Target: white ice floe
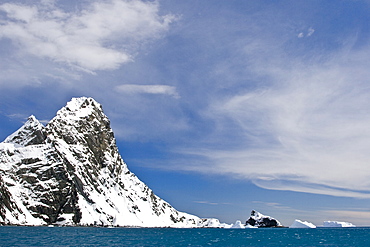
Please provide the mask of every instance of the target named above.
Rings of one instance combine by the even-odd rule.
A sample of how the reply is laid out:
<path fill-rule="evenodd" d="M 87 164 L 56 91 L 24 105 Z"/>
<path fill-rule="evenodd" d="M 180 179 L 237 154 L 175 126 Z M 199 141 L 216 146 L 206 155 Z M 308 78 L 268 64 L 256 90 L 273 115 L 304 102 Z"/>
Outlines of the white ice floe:
<path fill-rule="evenodd" d="M 324 221 L 323 223 L 323 227 L 357 227 L 351 223 L 347 222 L 333 221 Z"/>
<path fill-rule="evenodd" d="M 313 224 L 309 222 L 305 221 L 300 221 L 302 220 L 295 219 L 295 220 L 292 225 L 289 226 L 289 228 L 315 228 L 317 227 Z"/>
<path fill-rule="evenodd" d="M 200 224 L 198 225 L 199 227 L 214 228 L 230 228 L 232 226 L 231 224 L 221 223 L 220 222 L 218 219 L 214 218 L 205 218 L 207 219 L 202 219 Z"/>
<path fill-rule="evenodd" d="M 234 224 L 230 225 L 232 226 L 228 228 L 238 229 L 253 228 L 257 228 L 259 227 L 249 225 L 248 223 L 247 225 L 241 224 L 243 223 L 239 220 L 237 220 Z M 226 226 L 225 228 L 227 228 Z"/>

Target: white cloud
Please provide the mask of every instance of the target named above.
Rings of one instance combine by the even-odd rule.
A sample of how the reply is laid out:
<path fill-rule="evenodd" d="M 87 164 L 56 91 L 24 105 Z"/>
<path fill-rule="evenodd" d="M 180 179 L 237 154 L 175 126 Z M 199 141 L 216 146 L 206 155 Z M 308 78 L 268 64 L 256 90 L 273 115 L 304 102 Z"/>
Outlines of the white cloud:
<path fill-rule="evenodd" d="M 26 121 L 29 116 L 24 114 L 18 113 L 15 113 L 7 115 L 8 118 L 15 119 L 19 119 L 24 120 L 24 122 Z"/>
<path fill-rule="evenodd" d="M 6 12 L 9 18 L 18 20 L 26 22 L 26 23 L 32 21 L 37 14 L 37 8 L 33 6 L 28 7 L 28 6 L 19 5 L 9 4 L 11 3 L 7 3 L 0 6 L 0 10 Z"/>
<path fill-rule="evenodd" d="M 6 17 L 0 21 L 0 38 L 8 38 L 18 45 L 19 49 L 24 52 L 42 58 L 47 58 L 60 63 L 70 65 L 88 71 L 117 69 L 121 65 L 132 60 L 132 55 L 140 45 L 152 39 L 156 38 L 168 29 L 169 25 L 175 18 L 170 15 L 162 16 L 158 15 L 158 4 L 154 2 L 115 0 L 108 1 L 96 1 L 82 11 L 70 13 L 58 8 L 51 1 L 44 1 L 37 5 L 24 5 L 8 3 L 0 5 L 0 11 L 5 13 Z"/>
<path fill-rule="evenodd" d="M 141 93 L 148 94 L 163 94 L 171 96 L 175 98 L 179 98 L 180 97 L 176 89 L 177 88 L 173 86 L 163 85 L 147 85 L 127 84 L 123 84 L 125 85 L 120 85 L 116 87 L 117 92 L 132 94 L 143 94 Z"/>
<path fill-rule="evenodd" d="M 202 204 L 213 205 L 231 205 L 231 203 L 227 203 L 223 202 L 219 203 L 221 202 L 217 202 L 201 201 L 194 201 L 194 203 Z"/>
<path fill-rule="evenodd" d="M 252 201 L 252 203 L 257 204 L 265 205 L 265 206 L 273 208 L 283 209 L 287 209 L 292 210 L 292 208 L 288 206 L 282 205 L 281 203 L 273 202 L 256 201 L 255 201 Z"/>
<path fill-rule="evenodd" d="M 269 189 L 286 190 L 347 197 L 370 198 L 370 172 L 368 168 L 370 157 L 370 109 L 370 93 L 369 82 L 370 74 L 365 61 L 369 58 L 370 48 L 359 51 L 344 49 L 346 54 L 336 53 L 324 62 L 320 59 L 315 63 L 304 63 L 282 56 L 270 56 L 270 60 L 255 61 L 255 74 L 264 75 L 264 87 L 255 90 L 241 91 L 236 95 L 225 98 L 216 98 L 205 112 L 216 121 L 218 128 L 212 140 L 222 143 L 228 134 L 236 138 L 233 146 L 225 145 L 217 150 L 204 146 L 189 150 L 181 150 L 185 153 L 204 157 L 209 160 L 208 165 L 189 164 L 186 169 L 201 172 L 227 174 L 252 181 L 258 186 Z"/>
<path fill-rule="evenodd" d="M 315 31 L 311 26 L 308 30 L 307 37 L 310 37 Z"/>
<path fill-rule="evenodd" d="M 312 27 L 311 27 L 307 29 L 307 33 L 305 34 L 304 32 L 300 32 L 297 36 L 299 38 L 309 37 L 312 36 L 315 31 Z"/>

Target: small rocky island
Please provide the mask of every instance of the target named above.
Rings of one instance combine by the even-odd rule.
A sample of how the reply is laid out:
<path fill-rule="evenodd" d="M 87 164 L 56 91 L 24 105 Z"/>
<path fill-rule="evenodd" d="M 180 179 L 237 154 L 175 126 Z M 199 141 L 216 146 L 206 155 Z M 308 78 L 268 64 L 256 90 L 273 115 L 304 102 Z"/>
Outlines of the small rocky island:
<path fill-rule="evenodd" d="M 281 223 L 277 220 L 276 219 L 269 216 L 264 215 L 254 210 L 252 210 L 251 213 L 251 215 L 246 222 L 246 226 L 259 227 L 257 228 L 274 227 L 283 227 Z"/>

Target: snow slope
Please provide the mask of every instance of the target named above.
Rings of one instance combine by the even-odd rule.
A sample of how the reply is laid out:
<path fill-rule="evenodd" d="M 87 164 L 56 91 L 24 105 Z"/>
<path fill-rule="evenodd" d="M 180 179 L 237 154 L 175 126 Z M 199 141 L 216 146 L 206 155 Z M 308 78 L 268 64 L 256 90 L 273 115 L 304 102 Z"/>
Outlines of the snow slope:
<path fill-rule="evenodd" d="M 33 115 L 21 128 L 0 143 L 0 190 L 1 194 L 0 209 L 0 223 L 5 224 L 38 225 L 58 224 L 63 225 L 97 225 L 120 226 L 164 227 L 200 227 L 206 224 L 210 226 L 220 226 L 219 222 L 201 219 L 196 216 L 177 211 L 171 205 L 154 194 L 148 186 L 138 179 L 136 175 L 129 171 L 118 150 L 109 120 L 103 112 L 101 105 L 91 98 L 82 97 L 72 99 L 67 105 L 57 112 L 56 116 L 44 127 Z"/>

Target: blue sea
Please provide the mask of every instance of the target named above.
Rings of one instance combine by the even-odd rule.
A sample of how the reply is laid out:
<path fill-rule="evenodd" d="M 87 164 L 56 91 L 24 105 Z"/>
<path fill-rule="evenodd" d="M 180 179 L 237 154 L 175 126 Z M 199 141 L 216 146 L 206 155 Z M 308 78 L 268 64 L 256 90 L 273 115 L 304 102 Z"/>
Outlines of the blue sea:
<path fill-rule="evenodd" d="M 256 229 L 209 229 L 205 228 L 197 229 L 148 228 L 106 228 L 84 227 L 32 227 L 10 226 L 0 226 L 0 246 L 370 246 L 370 228 L 327 228 L 305 229 L 274 228 Z"/>

